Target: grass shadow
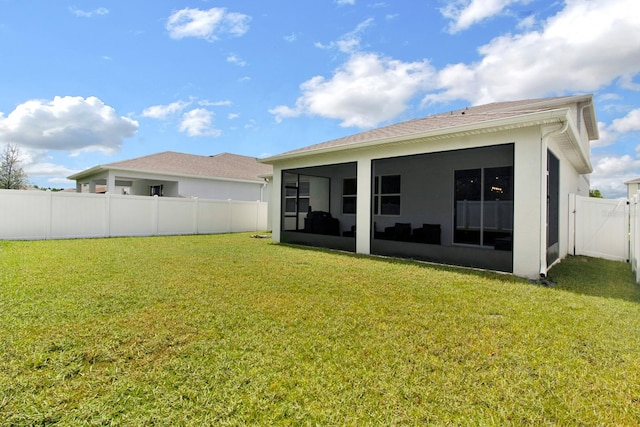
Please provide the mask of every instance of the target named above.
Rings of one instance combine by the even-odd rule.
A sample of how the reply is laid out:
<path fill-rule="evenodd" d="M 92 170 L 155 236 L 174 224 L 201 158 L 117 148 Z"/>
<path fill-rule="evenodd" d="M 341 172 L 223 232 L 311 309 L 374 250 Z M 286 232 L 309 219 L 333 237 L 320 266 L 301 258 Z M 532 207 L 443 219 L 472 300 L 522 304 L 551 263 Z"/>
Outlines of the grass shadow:
<path fill-rule="evenodd" d="M 583 256 L 569 256 L 550 269 L 548 278 L 553 284 L 554 288 L 585 295 L 617 299 L 636 303 L 640 302 L 640 286 L 635 281 L 634 275 L 629 264 L 627 263 Z"/>
<path fill-rule="evenodd" d="M 635 282 L 635 278 L 628 263 L 607 260 L 582 256 L 568 256 L 550 270 L 545 283 L 553 288 L 583 295 L 617 299 L 636 303 L 640 302 L 640 286 Z M 385 263 L 415 265 L 442 271 L 467 274 L 479 277 L 495 279 L 503 282 L 507 281 L 515 283 L 531 283 L 533 282 L 511 274 L 428 262 L 418 260 L 370 255 L 359 254 L 331 249 L 316 247 L 283 243 L 277 243 L 281 245 L 291 247 L 301 250 L 332 254 L 338 253 L 348 257 L 368 259 L 375 259 Z"/>
<path fill-rule="evenodd" d="M 300 245 L 288 243 L 273 243 L 275 244 L 293 248 L 300 250 L 310 251 L 318 253 L 335 254 L 339 254 L 353 258 L 360 259 L 368 259 L 395 265 L 402 265 L 402 264 L 432 269 L 436 271 L 456 273 L 497 280 L 502 282 L 525 283 L 530 283 L 526 279 L 507 273 L 470 267 L 451 265 L 421 260 L 370 254 L 360 254 L 352 252 L 313 246 Z"/>

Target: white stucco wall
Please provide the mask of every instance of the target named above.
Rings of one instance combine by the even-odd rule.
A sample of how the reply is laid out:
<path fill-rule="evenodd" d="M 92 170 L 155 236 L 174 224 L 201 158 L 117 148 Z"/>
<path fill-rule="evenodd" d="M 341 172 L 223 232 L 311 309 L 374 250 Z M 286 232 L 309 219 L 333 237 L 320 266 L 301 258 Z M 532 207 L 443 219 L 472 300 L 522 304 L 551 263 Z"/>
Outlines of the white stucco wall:
<path fill-rule="evenodd" d="M 262 183 L 244 182 L 217 180 L 216 181 L 201 179 L 185 178 L 181 178 L 179 182 L 179 194 L 183 197 L 196 197 L 210 199 L 256 201 L 268 201 L 268 196 L 266 182 Z"/>
<path fill-rule="evenodd" d="M 582 116 L 585 108 L 592 109 L 591 101 L 585 97 L 585 101 L 563 106 L 568 108 L 567 112 L 551 111 L 536 115 L 536 122 L 545 124 L 499 131 L 475 132 L 471 128 L 460 136 L 448 137 L 438 134 L 430 140 L 402 141 L 382 146 L 360 147 L 356 149 L 318 154 L 296 159 L 282 159 L 274 162 L 274 181 L 271 204 L 273 222 L 274 240 L 279 241 L 281 209 L 281 171 L 291 169 L 357 162 L 358 193 L 357 208 L 358 213 L 356 249 L 357 253 L 370 253 L 370 226 L 374 223 L 382 228 L 387 220 L 393 222 L 393 218 L 371 217 L 371 175 L 384 175 L 386 163 L 372 163 L 375 160 L 426 153 L 435 153 L 513 143 L 514 189 L 513 271 L 516 275 L 534 278 L 547 273 L 547 150 L 559 159 L 558 240 L 557 250 L 561 259 L 569 253 L 571 236 L 569 194 L 589 195 L 589 133 Z M 443 227 L 443 245 L 451 243 L 451 208 L 453 188 L 453 169 L 491 167 L 491 159 L 474 158 L 465 166 L 467 159 L 455 158 L 456 165 L 447 165 L 447 156 L 443 155 L 437 161 L 435 156 L 420 165 L 423 170 L 413 170 L 414 165 L 409 162 L 402 173 L 402 205 L 419 199 L 430 206 L 426 216 L 402 217 L 403 221 L 411 221 L 414 227 L 418 221 L 430 222 L 444 224 L 448 220 L 450 227 Z M 405 186 L 405 176 L 414 176 L 414 181 L 441 182 L 442 187 L 430 187 L 428 194 L 420 194 L 420 185 Z M 427 164 L 433 160 L 440 168 L 431 171 Z M 346 218 L 339 218 L 344 230 L 349 224 Z M 411 212 L 422 212 L 415 205 Z M 388 163 L 390 168 L 397 168 L 397 164 Z M 340 215 L 337 210 L 331 209 L 333 215 Z M 505 128 L 516 122 L 508 122 Z M 332 193 L 334 199 L 341 196 Z M 397 170 L 387 171 L 394 175 Z"/>
<path fill-rule="evenodd" d="M 204 199 L 251 201 L 261 201 L 265 202 L 269 200 L 269 190 L 267 182 L 247 182 L 220 179 L 216 180 L 193 177 L 174 176 L 137 172 L 113 171 L 109 170 L 83 179 L 82 182 L 98 182 L 109 187 L 107 191 L 113 194 L 122 194 L 125 187 L 116 185 L 117 181 L 131 181 L 130 194 L 135 195 L 149 195 L 149 186 L 163 185 L 163 196 L 168 197 L 196 197 Z"/>
<path fill-rule="evenodd" d="M 531 128 L 506 131 L 496 133 L 445 139 L 420 143 L 402 144 L 391 147 L 376 147 L 350 152 L 330 153 L 303 159 L 289 159 L 274 164 L 274 184 L 272 189 L 271 210 L 274 242 L 280 241 L 280 227 L 281 209 L 280 192 L 282 170 L 356 162 L 358 166 L 358 197 L 357 204 L 359 217 L 356 245 L 356 252 L 366 254 L 370 252 L 369 242 L 371 218 L 371 160 L 433 152 L 439 152 L 514 143 L 514 232 L 513 239 L 514 249 L 513 268 L 514 274 L 527 277 L 539 277 L 542 242 L 540 237 L 542 230 L 546 230 L 546 224 L 541 224 L 542 206 L 539 201 L 547 199 L 541 196 L 541 157 L 544 152 L 544 163 L 546 169 L 546 149 L 542 150 L 540 144 L 540 127 Z M 453 182 L 452 170 L 468 167 L 477 167 L 479 160 L 491 166 L 491 159 L 468 159 L 468 164 L 456 164 L 446 168 L 448 176 L 436 176 L 435 173 L 429 178 L 429 170 L 423 170 L 424 177 L 442 183 L 440 190 L 424 197 L 430 198 L 435 206 L 443 203 L 447 205 L 447 209 L 440 209 L 449 215 Z M 445 221 L 443 218 L 434 218 L 433 222 Z M 443 244 L 445 239 L 452 240 L 451 235 L 443 237 Z M 418 191 L 419 186 L 413 186 L 411 191 Z M 403 194 L 403 203 L 410 199 Z M 496 165 L 505 164 L 497 158 Z M 446 161 L 446 153 L 440 159 Z M 438 207 L 432 214 L 437 215 Z M 376 174 L 380 174 L 382 170 L 376 170 Z M 452 217 L 445 220 L 452 221 Z"/>

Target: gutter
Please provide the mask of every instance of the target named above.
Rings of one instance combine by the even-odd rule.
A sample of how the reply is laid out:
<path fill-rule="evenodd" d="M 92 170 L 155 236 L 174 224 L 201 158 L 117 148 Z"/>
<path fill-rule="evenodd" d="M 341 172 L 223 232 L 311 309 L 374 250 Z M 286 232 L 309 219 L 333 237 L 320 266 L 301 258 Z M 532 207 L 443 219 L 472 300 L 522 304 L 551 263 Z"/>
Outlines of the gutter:
<path fill-rule="evenodd" d="M 78 180 L 84 177 L 90 176 L 98 172 L 106 172 L 110 171 L 117 172 L 121 172 L 135 173 L 149 175 L 156 175 L 168 177 L 187 178 L 204 179 L 246 183 L 259 184 L 263 182 L 262 176 L 257 176 L 255 180 L 238 178 L 230 178 L 212 175 L 202 175 L 186 174 L 146 170 L 131 168 L 120 168 L 106 167 L 102 165 L 101 166 L 97 166 L 66 178 L 70 180 Z M 153 179 L 161 180 L 164 178 L 154 178 Z"/>

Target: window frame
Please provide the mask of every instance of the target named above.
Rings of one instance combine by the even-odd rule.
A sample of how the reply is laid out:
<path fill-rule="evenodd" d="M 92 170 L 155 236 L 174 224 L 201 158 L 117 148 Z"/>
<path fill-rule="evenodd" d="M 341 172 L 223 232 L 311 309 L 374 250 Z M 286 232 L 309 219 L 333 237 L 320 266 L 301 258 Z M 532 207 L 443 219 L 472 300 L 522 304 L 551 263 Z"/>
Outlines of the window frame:
<path fill-rule="evenodd" d="M 285 183 L 284 210 L 284 214 L 295 215 L 308 212 L 310 196 L 310 182 L 301 180 L 299 173 L 295 183 Z M 295 210 L 289 210 L 289 202 L 292 201 L 295 206 Z M 292 193 L 288 191 L 292 189 Z"/>
<path fill-rule="evenodd" d="M 348 178 L 343 178 L 342 183 L 342 200 L 341 213 L 344 215 L 357 215 L 357 177 L 350 177 Z M 346 193 L 346 183 L 353 181 L 353 193 Z M 353 207 L 353 211 L 346 212 L 344 207 L 348 205 Z M 347 204 L 344 200 L 354 200 Z"/>
<path fill-rule="evenodd" d="M 485 219 L 485 215 L 487 211 L 488 207 L 485 203 L 490 202 L 489 194 L 497 187 L 489 187 L 488 176 L 496 174 L 491 170 L 509 169 L 510 173 L 509 178 L 508 198 L 504 199 L 494 199 L 512 203 L 511 218 L 511 228 L 510 233 L 513 237 L 513 210 L 514 194 L 513 189 L 514 173 L 513 164 L 506 166 L 496 166 L 461 169 L 454 169 L 453 225 L 454 230 L 453 235 L 453 244 L 460 245 L 489 248 L 494 247 L 494 245 L 489 245 L 485 242 L 488 240 L 486 234 L 489 228 Z M 477 243 L 468 241 L 471 239 L 461 239 L 457 238 L 459 217 L 458 204 L 461 201 L 479 202 L 479 225 L 477 230 L 475 230 L 478 234 L 477 239 Z M 469 176 L 473 172 L 478 172 L 479 183 L 477 183 L 479 192 L 479 198 L 467 199 L 458 199 L 458 173 L 467 172 Z M 460 230 L 474 232 L 473 228 Z"/>
<path fill-rule="evenodd" d="M 373 215 L 378 216 L 383 216 L 396 217 L 401 216 L 402 200 L 402 181 L 401 174 L 388 174 L 384 175 L 376 175 L 374 179 L 374 185 L 372 202 L 373 204 Z M 398 192 L 383 192 L 384 182 L 384 178 L 393 178 L 398 178 Z M 383 212 L 383 208 L 385 205 L 383 202 L 385 198 L 397 198 L 397 212 L 387 213 L 389 212 Z"/>

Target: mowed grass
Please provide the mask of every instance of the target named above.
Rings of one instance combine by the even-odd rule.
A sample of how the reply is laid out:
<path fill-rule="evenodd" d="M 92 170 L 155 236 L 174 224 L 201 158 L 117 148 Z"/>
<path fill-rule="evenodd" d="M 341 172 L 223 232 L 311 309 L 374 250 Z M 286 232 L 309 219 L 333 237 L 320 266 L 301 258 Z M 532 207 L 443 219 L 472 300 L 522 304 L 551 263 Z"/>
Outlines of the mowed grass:
<path fill-rule="evenodd" d="M 544 287 L 510 276 L 272 244 L 269 239 L 252 239 L 246 234 L 225 235 L 20 242 L 0 242 L 0 425 L 543 425 L 637 425 L 640 421 L 640 293 L 627 264 L 572 257 L 551 270 L 556 286 Z"/>

